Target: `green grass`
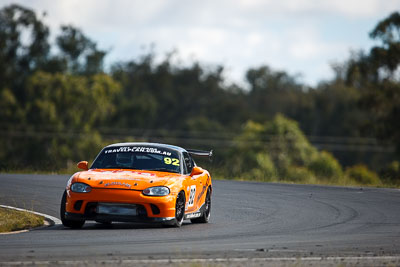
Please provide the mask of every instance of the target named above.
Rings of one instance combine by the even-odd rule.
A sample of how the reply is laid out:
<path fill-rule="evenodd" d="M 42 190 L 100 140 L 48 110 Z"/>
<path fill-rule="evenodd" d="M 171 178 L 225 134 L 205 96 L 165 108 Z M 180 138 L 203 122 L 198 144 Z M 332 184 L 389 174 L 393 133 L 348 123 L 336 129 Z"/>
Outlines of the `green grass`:
<path fill-rule="evenodd" d="M 44 218 L 35 214 L 29 212 L 19 211 L 11 209 L 0 207 L 0 232 L 9 232 L 14 231 L 23 230 L 40 226 L 44 225 Z"/>
<path fill-rule="evenodd" d="M 247 177 L 238 177 L 228 178 L 221 175 L 212 175 L 212 180 L 229 180 L 242 181 L 265 182 L 274 183 L 291 184 L 295 184 L 318 185 L 334 186 L 353 187 L 366 187 L 389 188 L 400 188 L 400 184 L 386 183 L 381 182 L 376 184 L 366 184 L 360 183 L 356 181 L 342 177 L 339 179 L 332 181 L 320 179 L 304 179 L 301 181 L 294 182 L 289 180 L 281 179 L 261 180 L 263 179 L 251 179 Z"/>

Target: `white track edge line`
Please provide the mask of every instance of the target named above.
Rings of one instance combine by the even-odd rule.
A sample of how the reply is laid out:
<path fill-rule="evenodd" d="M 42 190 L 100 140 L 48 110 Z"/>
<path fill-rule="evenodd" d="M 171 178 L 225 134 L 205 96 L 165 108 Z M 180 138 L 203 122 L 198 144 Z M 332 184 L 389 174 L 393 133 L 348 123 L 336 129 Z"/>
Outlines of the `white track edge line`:
<path fill-rule="evenodd" d="M 304 261 L 308 262 L 315 261 L 357 261 L 364 260 L 377 261 L 385 260 L 387 261 L 400 260 L 400 256 L 369 256 L 361 257 L 363 256 L 352 257 L 348 256 L 344 257 L 282 257 L 260 258 L 230 258 L 188 259 L 163 259 L 121 260 L 72 260 L 34 261 L 16 261 L 0 262 L 0 265 L 4 264 L 8 266 L 13 265 L 30 265 L 34 264 L 45 265 L 61 264 L 66 265 L 89 264 L 164 264 L 201 263 L 211 263 L 215 262 L 220 263 L 245 262 L 266 262 L 289 261 Z"/>

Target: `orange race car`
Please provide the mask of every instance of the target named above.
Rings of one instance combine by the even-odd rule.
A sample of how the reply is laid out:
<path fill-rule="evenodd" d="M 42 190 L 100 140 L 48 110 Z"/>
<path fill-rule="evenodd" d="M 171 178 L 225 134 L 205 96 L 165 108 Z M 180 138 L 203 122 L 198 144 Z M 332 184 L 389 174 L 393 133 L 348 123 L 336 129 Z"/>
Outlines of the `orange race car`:
<path fill-rule="evenodd" d="M 184 219 L 190 219 L 192 223 L 206 223 L 210 220 L 212 185 L 209 172 L 197 166 L 191 156 L 212 156 L 212 151 L 186 150 L 180 147 L 170 145 L 151 143 L 119 143 L 110 145 L 102 149 L 89 169 L 87 161 L 78 162 L 78 168 L 85 170 L 75 173 L 69 180 L 61 201 L 60 214 L 63 225 L 67 227 L 76 228 L 82 227 L 86 220 L 92 220 L 102 223 L 110 223 L 114 221 L 125 222 L 155 222 L 173 226 L 180 227 Z"/>

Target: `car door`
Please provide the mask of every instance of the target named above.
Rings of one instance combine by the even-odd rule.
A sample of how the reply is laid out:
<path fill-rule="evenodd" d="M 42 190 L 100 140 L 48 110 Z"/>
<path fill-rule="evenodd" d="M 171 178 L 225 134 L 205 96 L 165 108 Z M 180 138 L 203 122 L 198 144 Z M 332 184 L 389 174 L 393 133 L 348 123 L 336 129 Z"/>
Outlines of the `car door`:
<path fill-rule="evenodd" d="M 184 152 L 183 155 L 184 172 L 188 175 L 186 193 L 186 212 L 188 213 L 195 212 L 199 208 L 198 197 L 198 193 L 201 187 L 200 186 L 202 183 L 202 179 L 201 175 L 191 175 L 192 170 L 194 165 L 194 162 L 188 153 Z"/>

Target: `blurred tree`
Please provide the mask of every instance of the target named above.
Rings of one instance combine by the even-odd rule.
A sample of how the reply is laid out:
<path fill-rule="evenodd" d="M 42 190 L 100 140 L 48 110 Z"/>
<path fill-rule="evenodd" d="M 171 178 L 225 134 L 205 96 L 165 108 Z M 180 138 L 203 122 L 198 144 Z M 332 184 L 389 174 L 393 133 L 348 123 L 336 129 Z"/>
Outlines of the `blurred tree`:
<path fill-rule="evenodd" d="M 79 160 L 78 156 L 90 154 L 93 158 L 101 147 L 101 138 L 95 128 L 101 126 L 115 112 L 114 97 L 120 90 L 120 85 L 109 76 L 104 74 L 99 74 L 87 77 L 58 73 L 54 74 L 42 72 L 37 72 L 28 79 L 24 92 L 29 101 L 22 108 L 25 115 L 22 122 L 25 126 L 24 131 L 28 134 L 32 134 L 31 138 L 22 139 L 17 136 L 13 136 L 1 145 L 9 153 L 0 159 L 12 163 L 16 166 L 32 167 L 37 166 L 54 169 L 66 166 L 66 162 L 72 159 Z M 11 98 L 8 102 L 13 103 Z"/>
<path fill-rule="evenodd" d="M 340 136 L 338 137 L 349 136 L 355 137 L 364 136 L 372 136 L 368 133 L 361 130 L 368 121 L 368 117 L 365 111 L 361 110 L 358 104 L 361 97 L 360 91 L 353 87 L 346 85 L 344 80 L 337 78 L 329 82 L 319 84 L 317 88 L 313 89 L 308 92 L 309 104 L 309 108 L 299 108 L 299 113 L 293 117 L 301 124 L 302 128 L 308 135 L 319 136 Z"/>
<path fill-rule="evenodd" d="M 43 72 L 38 72 L 31 76 L 27 84 L 25 94 L 32 100 L 26 106 L 27 119 L 31 125 L 40 125 L 42 124 L 55 125 L 57 129 L 78 129 L 91 128 L 101 123 L 106 120 L 107 116 L 111 116 L 115 111 L 115 107 L 112 101 L 115 94 L 119 92 L 119 84 L 115 82 L 112 78 L 104 74 L 99 74 L 87 77 L 81 76 L 75 76 L 67 74 L 51 74 Z"/>
<path fill-rule="evenodd" d="M 261 67 L 248 70 L 245 77 L 250 85 L 250 91 L 248 95 L 249 105 L 253 112 L 252 117 L 254 118 L 260 117 L 259 121 L 262 121 L 266 118 L 271 118 L 278 112 L 291 116 L 296 114 L 296 110 L 297 104 L 304 94 L 303 90 L 304 86 L 298 82 L 296 77 L 291 76 L 283 71 L 273 71 L 267 66 L 261 66 Z"/>
<path fill-rule="evenodd" d="M 61 26 L 61 33 L 56 39 L 57 44 L 61 52 L 61 58 L 66 62 L 68 71 L 72 73 L 81 73 L 90 75 L 92 74 L 99 73 L 103 71 L 103 62 L 106 52 L 98 49 L 96 43 L 91 40 L 86 36 L 78 29 L 70 25 L 66 26 Z"/>
<path fill-rule="evenodd" d="M 173 52 L 160 61 L 153 53 L 145 54 L 141 58 L 114 64 L 109 75 L 103 73 L 103 62 L 107 52 L 97 48 L 97 44 L 79 29 L 69 25 L 62 26 L 51 54 L 48 41 L 49 29 L 32 10 L 18 5 L 10 5 L 0 9 L 0 148 L 0 168 L 13 162 L 20 166 L 27 164 L 48 168 L 42 163 L 47 161 L 64 166 L 67 159 L 77 159 L 94 152 L 105 138 L 97 130 L 105 126 L 121 136 L 133 129 L 143 129 L 142 139 L 146 138 L 146 128 L 159 139 L 168 138 L 178 145 L 183 140 L 194 140 L 206 148 L 212 145 L 218 150 L 213 166 L 224 167 L 225 174 L 240 175 L 247 171 L 247 176 L 262 180 L 288 179 L 292 181 L 301 181 L 310 176 L 310 181 L 322 178 L 329 182 L 342 173 L 341 168 L 333 156 L 325 152 L 321 154 L 310 144 L 305 135 L 323 136 L 370 137 L 378 136 L 384 140 L 391 140 L 400 146 L 399 112 L 400 104 L 400 58 L 399 13 L 394 13 L 379 23 L 371 33 L 371 37 L 382 41 L 368 52 L 355 53 L 345 64 L 334 66 L 336 77 L 313 88 L 305 86 L 297 76 L 265 66 L 249 69 L 246 74 L 249 90 L 227 82 L 224 76 L 225 70 L 223 66 L 207 67 L 197 62 L 183 66 L 175 63 Z M 340 157 L 342 163 L 361 162 L 366 158 L 373 158 L 369 152 L 355 155 L 346 152 L 347 157 Z M 237 142 L 234 152 L 230 151 L 230 144 Z"/>
<path fill-rule="evenodd" d="M 239 126 L 246 115 L 244 95 L 236 93 L 224 88 L 223 83 L 222 68 L 211 70 L 205 69 L 196 63 L 188 67 L 173 66 L 169 57 L 159 64 L 153 62 L 154 55 L 148 54 L 138 61 L 133 61 L 114 65 L 112 73 L 115 80 L 119 81 L 122 86 L 122 93 L 117 100 L 119 111 L 112 120 L 122 127 L 131 127 L 131 125 L 148 129 L 160 128 L 171 129 L 198 130 L 199 128 L 194 125 L 192 119 L 205 116 L 211 124 L 207 127 L 204 119 L 200 121 L 202 129 L 215 127 L 219 129 Z"/>
<path fill-rule="evenodd" d="M 0 90 L 7 90 L 8 99 L 14 101 L 16 105 L 27 100 L 23 92 L 23 85 L 27 76 L 36 70 L 41 68 L 45 65 L 50 48 L 48 41 L 49 32 L 47 27 L 40 21 L 32 10 L 15 4 L 13 4 L 0 9 Z"/>
<path fill-rule="evenodd" d="M 377 24 L 377 25 L 370 35 L 373 38 L 381 41 L 381 45 L 373 47 L 368 54 L 360 53 L 349 60 L 347 74 L 347 83 L 352 86 L 360 90 L 362 94 L 360 101 L 361 106 L 368 114 L 370 120 L 367 127 L 375 135 L 383 140 L 393 142 L 397 145 L 397 149 L 400 155 L 400 125 L 399 121 L 400 115 L 400 13 L 395 12 Z"/>

